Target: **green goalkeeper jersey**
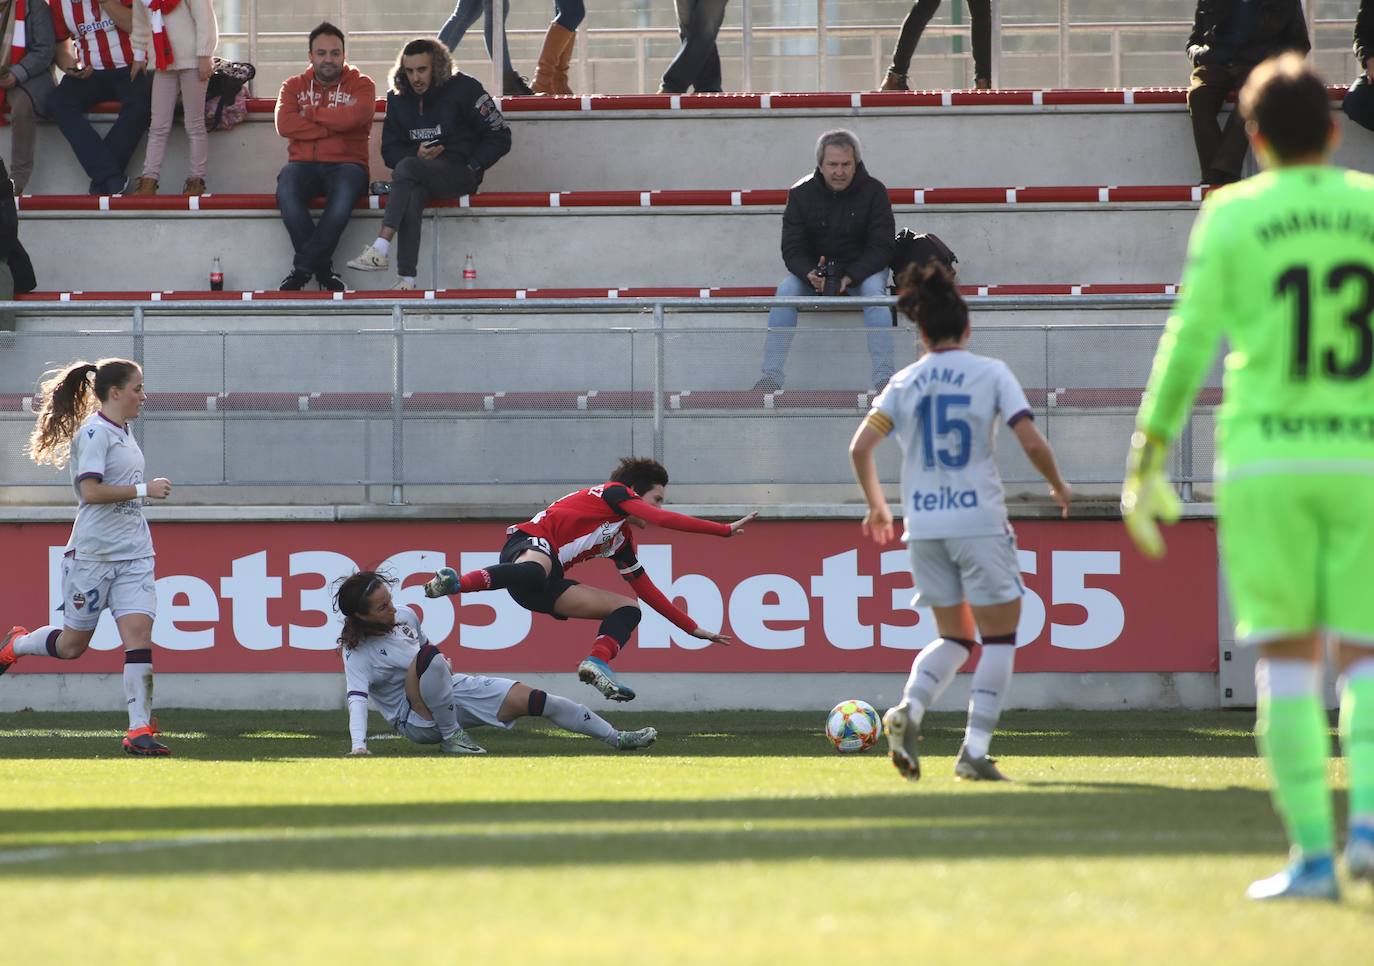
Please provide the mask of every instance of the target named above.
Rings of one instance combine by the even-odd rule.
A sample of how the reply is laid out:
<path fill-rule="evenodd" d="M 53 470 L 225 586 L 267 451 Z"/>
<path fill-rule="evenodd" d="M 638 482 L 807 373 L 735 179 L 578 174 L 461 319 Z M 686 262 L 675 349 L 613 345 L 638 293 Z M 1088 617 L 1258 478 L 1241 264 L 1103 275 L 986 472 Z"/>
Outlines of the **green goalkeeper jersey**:
<path fill-rule="evenodd" d="M 1217 478 L 1273 472 L 1374 472 L 1374 177 L 1324 165 L 1277 168 L 1215 192 L 1206 199 L 1191 234 L 1180 294 L 1161 340 L 1136 425 L 1162 440 L 1172 440 L 1179 431 L 1224 336 L 1229 344 L 1223 382 L 1224 398 L 1217 415 Z"/>

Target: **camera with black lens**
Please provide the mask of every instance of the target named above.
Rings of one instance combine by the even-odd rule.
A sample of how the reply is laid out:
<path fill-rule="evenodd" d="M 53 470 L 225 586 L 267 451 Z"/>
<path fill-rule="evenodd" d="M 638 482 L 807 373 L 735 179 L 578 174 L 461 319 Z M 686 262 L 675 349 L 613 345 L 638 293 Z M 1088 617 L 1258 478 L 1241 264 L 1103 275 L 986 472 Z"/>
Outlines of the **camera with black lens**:
<path fill-rule="evenodd" d="M 814 272 L 825 280 L 821 294 L 825 297 L 842 296 L 841 286 L 845 273 L 843 266 L 837 263 L 830 262 L 819 264 Z"/>

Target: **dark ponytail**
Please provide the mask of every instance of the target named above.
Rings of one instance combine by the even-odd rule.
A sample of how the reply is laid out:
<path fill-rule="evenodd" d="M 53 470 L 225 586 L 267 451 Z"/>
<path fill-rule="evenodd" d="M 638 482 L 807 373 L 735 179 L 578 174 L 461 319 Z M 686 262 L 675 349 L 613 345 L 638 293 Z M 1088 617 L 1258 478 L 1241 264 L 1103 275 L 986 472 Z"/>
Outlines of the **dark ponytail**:
<path fill-rule="evenodd" d="M 968 307 L 958 289 L 952 272 L 941 263 L 931 262 L 924 266 L 910 265 L 899 279 L 898 309 L 909 318 L 916 322 L 930 345 L 960 340 L 969 327 Z"/>
<path fill-rule="evenodd" d="M 49 463 L 59 468 L 67 462 L 70 440 L 80 425 L 108 396 L 111 389 L 125 386 L 140 370 L 137 364 L 129 360 L 112 358 L 93 363 L 82 361 L 71 364 L 64 369 L 50 371 L 40 385 L 41 409 L 28 446 L 28 456 L 38 464 Z"/>
<path fill-rule="evenodd" d="M 336 588 L 334 606 L 343 618 L 343 626 L 337 642 L 344 648 L 351 649 L 357 646 L 364 638 L 389 633 L 393 627 L 364 620 L 359 615 L 369 609 L 368 598 L 381 586 L 392 587 L 397 581 L 376 571 L 364 570 L 343 579 Z"/>

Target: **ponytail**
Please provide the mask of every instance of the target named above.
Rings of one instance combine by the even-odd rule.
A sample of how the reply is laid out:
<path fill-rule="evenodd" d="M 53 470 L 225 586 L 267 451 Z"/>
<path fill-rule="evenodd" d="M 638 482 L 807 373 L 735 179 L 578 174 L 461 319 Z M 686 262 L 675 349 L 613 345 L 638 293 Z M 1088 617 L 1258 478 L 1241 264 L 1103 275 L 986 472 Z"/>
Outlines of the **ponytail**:
<path fill-rule="evenodd" d="M 69 444 L 78 427 L 107 397 L 111 388 L 124 386 L 140 370 L 136 363 L 122 359 L 104 359 L 94 364 L 83 361 L 74 363 L 63 369 L 50 371 L 40 385 L 38 398 L 42 400 L 40 411 L 28 445 L 28 455 L 36 463 L 62 467 L 67 461 Z"/>
<path fill-rule="evenodd" d="M 958 289 L 951 271 L 939 262 L 930 262 L 924 266 L 910 265 L 899 280 L 898 309 L 909 318 L 916 322 L 930 345 L 959 340 L 969 328 L 968 307 Z"/>

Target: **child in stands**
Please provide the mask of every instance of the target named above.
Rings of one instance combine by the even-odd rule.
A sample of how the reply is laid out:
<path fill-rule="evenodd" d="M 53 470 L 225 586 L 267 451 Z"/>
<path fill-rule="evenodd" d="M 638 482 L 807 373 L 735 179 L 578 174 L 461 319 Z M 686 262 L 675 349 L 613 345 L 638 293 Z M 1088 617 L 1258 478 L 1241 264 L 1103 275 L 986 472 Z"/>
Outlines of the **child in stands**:
<path fill-rule="evenodd" d="M 145 196 L 158 193 L 160 174 L 179 92 L 184 110 L 183 122 L 190 148 L 190 170 L 181 193 L 188 195 L 205 194 L 208 151 L 205 111 L 206 91 L 212 70 L 212 58 L 218 42 L 217 22 L 211 0 L 135 0 L 133 7 L 133 31 L 134 63 L 131 69 L 134 76 L 146 69 L 152 72 L 152 113 L 143 172 L 131 194 Z"/>

